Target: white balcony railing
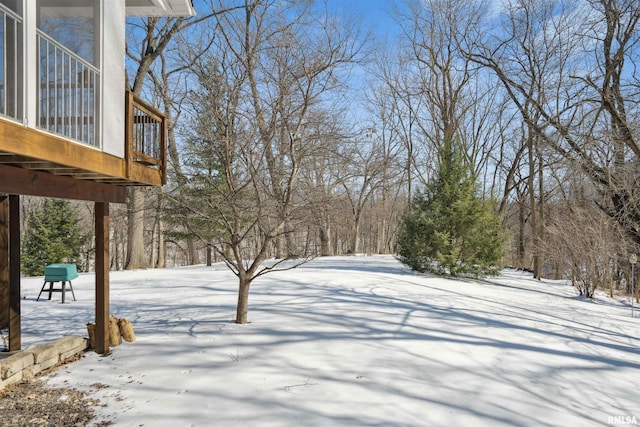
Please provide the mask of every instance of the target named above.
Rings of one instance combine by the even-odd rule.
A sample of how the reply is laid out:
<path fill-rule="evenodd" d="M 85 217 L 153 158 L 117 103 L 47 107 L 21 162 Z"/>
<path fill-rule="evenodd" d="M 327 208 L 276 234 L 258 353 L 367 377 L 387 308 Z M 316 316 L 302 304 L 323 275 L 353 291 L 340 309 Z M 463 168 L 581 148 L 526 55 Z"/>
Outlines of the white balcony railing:
<path fill-rule="evenodd" d="M 0 4 L 0 115 L 6 116 L 18 120 L 22 120 L 23 111 L 22 44 L 22 21 L 20 17 Z"/>
<path fill-rule="evenodd" d="M 39 74 L 37 123 L 40 128 L 67 138 L 72 139 L 94 146 L 98 146 L 99 89 L 100 75 L 99 70 L 39 30 L 37 34 L 38 42 Z"/>

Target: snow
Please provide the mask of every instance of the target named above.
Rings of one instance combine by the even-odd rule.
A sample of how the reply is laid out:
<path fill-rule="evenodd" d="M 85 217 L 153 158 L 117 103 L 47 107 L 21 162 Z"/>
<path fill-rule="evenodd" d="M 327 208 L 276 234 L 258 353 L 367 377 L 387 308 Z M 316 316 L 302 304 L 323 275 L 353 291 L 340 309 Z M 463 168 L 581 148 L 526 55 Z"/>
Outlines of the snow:
<path fill-rule="evenodd" d="M 336 426 L 603 426 L 620 416 L 640 418 L 640 312 L 632 320 L 629 304 L 599 294 L 595 301 L 578 298 L 572 286 L 560 281 L 536 281 L 527 273 L 506 269 L 500 277 L 482 281 L 449 279 L 412 273 L 391 256 L 351 257 L 319 258 L 296 269 L 270 274 L 257 279 L 252 286 L 248 325 L 234 325 L 237 284 L 235 277 L 221 265 L 111 273 L 111 312 L 132 321 L 138 342 L 121 344 L 104 358 L 90 351 L 84 358 L 49 375 L 50 386 L 70 386 L 89 390 L 106 406 L 98 407 L 99 420 L 111 419 L 118 426 Z M 23 347 L 52 341 L 62 335 L 86 335 L 86 324 L 94 318 L 94 275 L 82 274 L 73 284 L 78 301 L 60 305 L 60 294 L 35 302 L 43 278 L 22 279 Z"/>

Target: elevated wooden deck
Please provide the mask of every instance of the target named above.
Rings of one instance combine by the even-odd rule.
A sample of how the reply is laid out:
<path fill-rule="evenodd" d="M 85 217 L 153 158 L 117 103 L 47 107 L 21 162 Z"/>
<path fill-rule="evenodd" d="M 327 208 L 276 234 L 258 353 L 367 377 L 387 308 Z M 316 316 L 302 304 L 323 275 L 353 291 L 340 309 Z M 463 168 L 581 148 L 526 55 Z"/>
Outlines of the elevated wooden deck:
<path fill-rule="evenodd" d="M 19 194 L 32 194 L 21 190 L 17 178 L 30 180 L 27 172 L 38 172 L 30 179 L 35 180 L 42 173 L 100 184 L 123 187 L 132 186 L 161 186 L 166 180 L 166 119 L 160 112 L 131 93 L 127 93 L 126 112 L 126 127 L 123 131 L 125 142 L 125 158 L 120 158 L 103 152 L 91 146 L 65 139 L 50 133 L 26 127 L 9 120 L 0 119 L 0 192 Z M 41 186 L 47 181 L 54 186 L 61 181 L 40 178 Z M 17 172 L 15 168 L 23 169 Z"/>

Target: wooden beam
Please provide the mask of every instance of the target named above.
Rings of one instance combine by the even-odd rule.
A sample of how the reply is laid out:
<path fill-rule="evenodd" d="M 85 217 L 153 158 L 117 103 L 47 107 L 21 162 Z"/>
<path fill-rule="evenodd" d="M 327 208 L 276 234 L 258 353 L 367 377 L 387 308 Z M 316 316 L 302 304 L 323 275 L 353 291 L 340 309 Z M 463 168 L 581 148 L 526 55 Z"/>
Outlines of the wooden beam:
<path fill-rule="evenodd" d="M 9 200 L 8 195 L 4 195 L 0 194 L 0 329 L 8 329 L 9 325 L 9 264 Z"/>
<path fill-rule="evenodd" d="M 78 168 L 111 176 L 125 178 L 125 166 L 124 159 L 102 152 L 92 147 L 82 144 L 69 141 L 63 138 L 30 128 L 24 126 L 20 124 L 0 119 L 0 151 L 5 151 L 13 154 L 30 157 L 35 160 L 47 161 L 68 167 Z"/>
<path fill-rule="evenodd" d="M 14 194 L 82 200 L 101 202 L 126 203 L 126 187 L 105 184 L 89 181 L 78 180 L 70 177 L 58 176 L 49 173 L 36 171 L 5 165 L 0 165 L 0 192 Z"/>
<path fill-rule="evenodd" d="M 125 175 L 129 178 L 131 175 L 131 167 L 133 159 L 133 120 L 127 119 L 125 126 Z M 125 114 L 127 118 L 132 118 L 133 114 L 134 96 L 132 92 L 128 91 L 125 97 Z"/>
<path fill-rule="evenodd" d="M 161 122 L 161 144 L 160 153 L 161 159 L 160 163 L 161 177 L 161 184 L 165 186 L 167 179 L 167 155 L 168 133 L 168 120 L 164 115 Z"/>
<path fill-rule="evenodd" d="M 140 182 L 148 183 L 154 186 L 160 186 L 163 184 L 162 179 L 162 170 L 146 167 L 136 162 L 132 162 L 130 166 L 130 174 L 135 177 Z"/>
<path fill-rule="evenodd" d="M 95 204 L 95 228 L 96 248 L 95 273 L 96 277 L 95 294 L 95 313 L 96 319 L 95 342 L 95 351 L 100 354 L 106 354 L 109 350 L 109 292 L 109 204 L 100 202 Z"/>
<path fill-rule="evenodd" d="M 18 195 L 10 195 L 9 198 L 9 351 L 19 351 L 21 348 L 21 334 L 20 279 L 20 201 Z"/>

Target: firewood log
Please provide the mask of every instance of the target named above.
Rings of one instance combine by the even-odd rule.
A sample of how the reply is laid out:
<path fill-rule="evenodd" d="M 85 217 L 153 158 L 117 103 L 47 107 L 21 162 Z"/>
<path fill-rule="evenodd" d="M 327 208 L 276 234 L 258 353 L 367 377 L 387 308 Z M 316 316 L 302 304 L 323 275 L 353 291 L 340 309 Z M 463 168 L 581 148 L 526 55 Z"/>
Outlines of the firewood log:
<path fill-rule="evenodd" d="M 109 339 L 111 347 L 119 346 L 121 343 L 121 337 L 120 330 L 118 326 L 118 320 L 116 316 L 112 315 L 109 319 Z"/>
<path fill-rule="evenodd" d="M 120 318 L 118 321 L 119 330 L 121 335 L 126 342 L 136 342 L 136 337 L 132 325 L 130 321 L 124 318 Z"/>
<path fill-rule="evenodd" d="M 93 322 L 89 322 L 91 323 L 87 323 L 87 330 L 89 339 L 90 347 L 90 348 L 95 349 L 95 332 L 96 324 Z"/>

